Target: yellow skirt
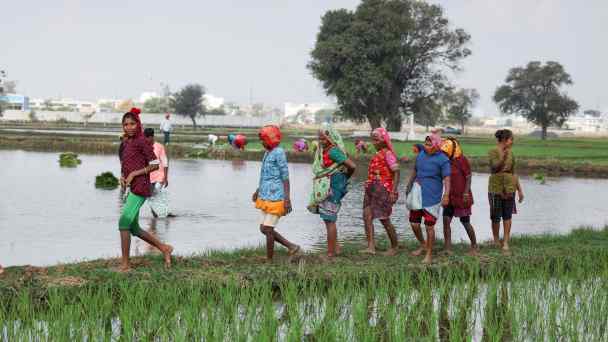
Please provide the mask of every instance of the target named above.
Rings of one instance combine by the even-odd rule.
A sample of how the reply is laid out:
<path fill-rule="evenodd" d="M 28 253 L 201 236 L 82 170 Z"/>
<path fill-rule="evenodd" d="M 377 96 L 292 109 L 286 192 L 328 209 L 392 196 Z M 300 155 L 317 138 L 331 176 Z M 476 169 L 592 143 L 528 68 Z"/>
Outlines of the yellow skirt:
<path fill-rule="evenodd" d="M 285 213 L 284 201 L 270 201 L 262 200 L 258 198 L 255 203 L 256 208 L 261 210 L 266 213 L 278 216 L 285 216 L 286 212 Z"/>

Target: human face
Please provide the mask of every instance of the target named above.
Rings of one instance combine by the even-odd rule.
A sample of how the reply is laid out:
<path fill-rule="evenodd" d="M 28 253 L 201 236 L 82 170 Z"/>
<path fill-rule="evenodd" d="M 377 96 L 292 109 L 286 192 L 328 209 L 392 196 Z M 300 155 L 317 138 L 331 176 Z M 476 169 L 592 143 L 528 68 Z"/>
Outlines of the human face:
<path fill-rule="evenodd" d="M 258 136 L 263 146 L 266 150 L 270 150 L 270 147 L 262 137 L 260 133 Z"/>
<path fill-rule="evenodd" d="M 123 129 L 127 136 L 132 137 L 136 135 L 137 131 L 137 122 L 133 119 L 130 117 L 126 117 L 122 125 L 123 125 Z"/>
<path fill-rule="evenodd" d="M 380 151 L 381 149 L 385 147 L 386 144 L 385 143 L 381 136 L 378 134 L 372 133 L 371 137 L 372 139 L 372 143 L 376 149 L 376 150 Z"/>
<path fill-rule="evenodd" d="M 426 153 L 431 154 L 435 152 L 435 148 L 433 147 L 432 142 L 430 137 L 428 137 L 425 139 L 424 148 Z"/>
<path fill-rule="evenodd" d="M 508 139 L 507 139 L 504 143 L 506 147 L 511 148 L 514 142 L 514 138 L 512 137 Z"/>
<path fill-rule="evenodd" d="M 331 141 L 327 135 L 324 131 L 319 131 L 318 138 L 319 136 L 319 141 L 322 147 L 326 148 L 332 145 Z"/>

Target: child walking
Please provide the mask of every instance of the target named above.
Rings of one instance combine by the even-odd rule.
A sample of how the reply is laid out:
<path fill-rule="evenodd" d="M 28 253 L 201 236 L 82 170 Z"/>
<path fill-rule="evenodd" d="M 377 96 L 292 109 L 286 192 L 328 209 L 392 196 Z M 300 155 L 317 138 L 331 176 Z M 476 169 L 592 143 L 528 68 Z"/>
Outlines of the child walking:
<path fill-rule="evenodd" d="M 262 128 L 259 133 L 259 137 L 266 151 L 263 157 L 259 185 L 252 197 L 255 207 L 261 211 L 260 226 L 260 232 L 266 236 L 267 260 L 272 261 L 274 253 L 274 245 L 275 241 L 286 247 L 290 256 L 297 254 L 301 250 L 299 246 L 287 240 L 275 230 L 277 224 L 280 218 L 288 214 L 292 211 L 290 196 L 290 187 L 289 176 L 286 153 L 279 145 L 281 141 L 281 133 L 279 127 L 273 125 L 269 125 Z"/>
<path fill-rule="evenodd" d="M 398 198 L 398 187 L 400 174 L 398 160 L 393 148 L 389 134 L 385 129 L 380 127 L 375 129 L 372 133 L 372 142 L 377 151 L 370 163 L 368 170 L 368 179 L 365 184 L 365 191 L 363 209 L 363 215 L 365 226 L 365 230 L 368 246 L 362 253 L 372 254 L 376 254 L 375 244 L 373 219 L 379 219 L 384 227 L 390 240 L 391 247 L 386 251 L 385 255 L 392 256 L 398 254 L 398 242 L 396 230 L 391 222 L 390 217 L 392 213 L 392 208 Z"/>
<path fill-rule="evenodd" d="M 155 237 L 139 227 L 139 212 L 146 199 L 151 196 L 151 187 L 149 173 L 159 168 L 159 162 L 156 158 L 152 146 L 145 140 L 139 115 L 141 111 L 137 108 L 132 108 L 129 112 L 123 115 L 122 122 L 124 137 L 120 146 L 119 154 L 121 165 L 121 187 L 130 189 L 119 221 L 119 228 L 121 240 L 122 257 L 120 271 L 126 272 L 130 270 L 129 256 L 130 252 L 131 235 L 136 236 L 163 252 L 165 267 L 170 267 L 173 247 L 162 243 Z"/>

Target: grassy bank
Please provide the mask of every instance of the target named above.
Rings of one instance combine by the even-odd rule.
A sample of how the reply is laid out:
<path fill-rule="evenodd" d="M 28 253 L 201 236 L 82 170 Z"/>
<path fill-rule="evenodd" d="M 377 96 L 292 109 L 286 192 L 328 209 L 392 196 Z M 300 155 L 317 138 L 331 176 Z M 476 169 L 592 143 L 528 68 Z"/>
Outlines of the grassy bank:
<path fill-rule="evenodd" d="M 126 275 L 113 272 L 118 260 L 100 260 L 45 268 L 10 267 L 0 280 L 0 329 L 9 340 L 37 339 L 64 340 L 102 339 L 149 340 L 278 340 L 300 341 L 351 340 L 363 341 L 420 339 L 457 341 L 484 338 L 488 340 L 598 340 L 606 337 L 608 298 L 608 230 L 599 231 L 579 230 L 567 236 L 518 237 L 513 240 L 514 256 L 506 258 L 490 247 L 482 249 L 483 256 L 479 259 L 463 256 L 466 246 L 460 244 L 454 257 L 438 257 L 433 267 L 421 267 L 419 258 L 409 257 L 405 251 L 396 257 L 370 257 L 357 254 L 355 245 L 345 245 L 343 256 L 333 263 L 323 263 L 318 254 L 308 254 L 290 259 L 282 253 L 274 264 L 262 263 L 262 250 L 241 250 L 233 252 L 215 252 L 202 256 L 176 258 L 174 268 L 165 272 L 160 256 L 144 256 L 135 259 L 136 270 Z"/>
<path fill-rule="evenodd" d="M 608 178 L 608 140 L 584 138 L 557 139 L 542 141 L 537 139 L 517 137 L 514 151 L 519 162 L 518 170 L 522 173 L 533 173 L 538 172 L 553 176 L 567 175 Z M 0 131 L 0 148 L 9 149 L 21 149 L 35 151 L 72 151 L 80 153 L 92 153 L 115 154 L 118 148 L 117 127 L 112 128 L 115 135 L 102 135 L 108 132 L 98 127 L 92 131 L 94 135 L 55 133 L 33 133 Z M 261 160 L 263 149 L 256 136 L 256 130 L 250 129 L 239 132 L 248 135 L 249 144 L 246 151 L 240 152 L 229 149 L 219 149 L 207 152 L 192 146 L 196 144 L 205 143 L 209 133 L 225 135 L 232 130 L 217 128 L 195 130 L 190 129 L 178 130 L 172 137 L 173 143 L 170 147 L 170 152 L 173 158 L 185 158 L 197 153 L 200 158 Z M 467 156 L 471 159 L 474 171 L 481 172 L 488 172 L 487 152 L 496 144 L 491 137 L 461 137 L 460 140 Z M 289 151 L 294 141 L 302 137 L 314 137 L 315 131 L 305 131 L 285 130 L 285 137 L 282 146 Z M 412 142 L 394 142 L 396 152 L 401 156 L 413 157 Z M 311 162 L 310 154 L 289 152 L 289 159 L 298 162 Z M 354 139 L 350 138 L 346 140 L 346 146 L 351 155 L 355 155 Z M 362 163 L 367 163 L 371 154 L 358 157 Z"/>

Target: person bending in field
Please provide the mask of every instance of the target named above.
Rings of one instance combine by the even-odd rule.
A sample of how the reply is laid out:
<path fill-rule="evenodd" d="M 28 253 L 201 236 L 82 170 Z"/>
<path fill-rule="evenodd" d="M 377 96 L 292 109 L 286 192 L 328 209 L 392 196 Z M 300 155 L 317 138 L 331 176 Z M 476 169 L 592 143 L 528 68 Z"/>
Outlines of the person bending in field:
<path fill-rule="evenodd" d="M 462 149 L 458 141 L 454 138 L 450 138 L 445 139 L 441 148 L 450 160 L 451 166 L 449 204 L 443 208 L 443 224 L 445 251 L 448 255 L 452 255 L 451 232 L 451 224 L 453 217 L 458 217 L 466 231 L 471 243 L 470 255 L 478 255 L 478 248 L 474 229 L 470 221 L 470 217 L 472 213 L 472 206 L 474 202 L 471 189 L 472 173 L 468 159 L 463 154 Z"/>
<path fill-rule="evenodd" d="M 517 213 L 515 198 L 516 191 L 519 196 L 520 204 L 523 200 L 523 190 L 518 178 L 515 174 L 515 159 L 512 149 L 514 138 L 512 131 L 506 129 L 496 131 L 497 146 L 494 149 L 490 150 L 488 155 L 490 163 L 490 167 L 491 175 L 489 179 L 488 195 L 490 208 L 490 216 L 492 224 L 493 241 L 496 246 L 500 247 L 505 255 L 510 255 L 510 239 L 512 223 L 512 215 Z M 500 225 L 502 219 L 504 231 L 503 241 L 500 238 Z"/>
<path fill-rule="evenodd" d="M 390 219 L 392 213 L 392 209 L 398 198 L 398 188 L 400 172 L 398 160 L 393 148 L 390 136 L 386 129 L 381 127 L 376 129 L 371 133 L 372 142 L 377 152 L 370 162 L 368 169 L 368 178 L 365 184 L 365 190 L 363 208 L 363 216 L 368 247 L 360 252 L 374 255 L 376 252 L 375 244 L 373 219 L 379 219 L 386 231 L 390 241 L 390 247 L 384 255 L 391 256 L 398 254 L 398 240 L 396 230 Z"/>
<path fill-rule="evenodd" d="M 263 158 L 262 163 L 259 185 L 258 189 L 254 193 L 252 197 L 255 207 L 261 211 L 260 226 L 260 230 L 266 237 L 267 260 L 272 262 L 274 254 L 274 247 L 275 241 L 286 247 L 290 256 L 297 254 L 301 250 L 299 246 L 287 240 L 275 230 L 277 224 L 280 218 L 288 214 L 292 211 L 292 207 L 290 197 L 290 186 L 287 160 L 285 151 L 279 145 L 281 141 L 281 133 L 279 127 L 273 125 L 269 125 L 262 128 L 259 133 L 259 137 L 266 151 Z"/>
<path fill-rule="evenodd" d="M 159 168 L 159 163 L 150 144 L 145 140 L 139 115 L 141 111 L 137 108 L 132 108 L 130 112 L 123 115 L 122 122 L 124 137 L 119 150 L 119 156 L 121 164 L 121 175 L 120 182 L 122 187 L 129 189 L 119 222 L 121 241 L 122 257 L 120 270 L 125 272 L 130 270 L 129 254 L 130 254 L 131 235 L 136 236 L 160 250 L 164 254 L 165 267 L 170 267 L 173 247 L 162 243 L 155 237 L 139 227 L 139 214 L 141 207 L 147 198 L 151 196 L 151 187 L 149 174 Z"/>
<path fill-rule="evenodd" d="M 328 247 L 327 254 L 327 258 L 333 258 L 339 254 L 339 249 L 337 241 L 337 229 L 336 224 L 342 201 L 347 192 L 348 182 L 355 170 L 356 166 L 347 156 L 343 140 L 339 132 L 329 124 L 324 124 L 318 132 L 320 148 L 316 150 L 312 169 L 313 173 L 313 190 L 311 194 L 308 209 L 315 214 L 319 214 L 326 226 Z"/>
<path fill-rule="evenodd" d="M 421 191 L 415 191 L 412 195 L 417 194 L 418 198 L 417 202 L 422 206 L 418 208 L 410 208 L 409 219 L 414 234 L 422 246 L 411 254 L 414 256 L 418 256 L 425 252 L 425 257 L 422 262 L 429 265 L 432 261 L 432 252 L 435 239 L 435 227 L 441 207 L 449 205 L 450 189 L 450 181 L 451 167 L 449 159 L 441 151 L 442 139 L 437 135 L 432 134 L 426 137 L 425 141 L 424 148 L 417 156 L 415 162 L 413 171 L 408 183 L 406 192 L 409 195 L 415 185 Z M 423 218 L 426 229 L 426 241 L 423 235 L 421 227 Z"/>

